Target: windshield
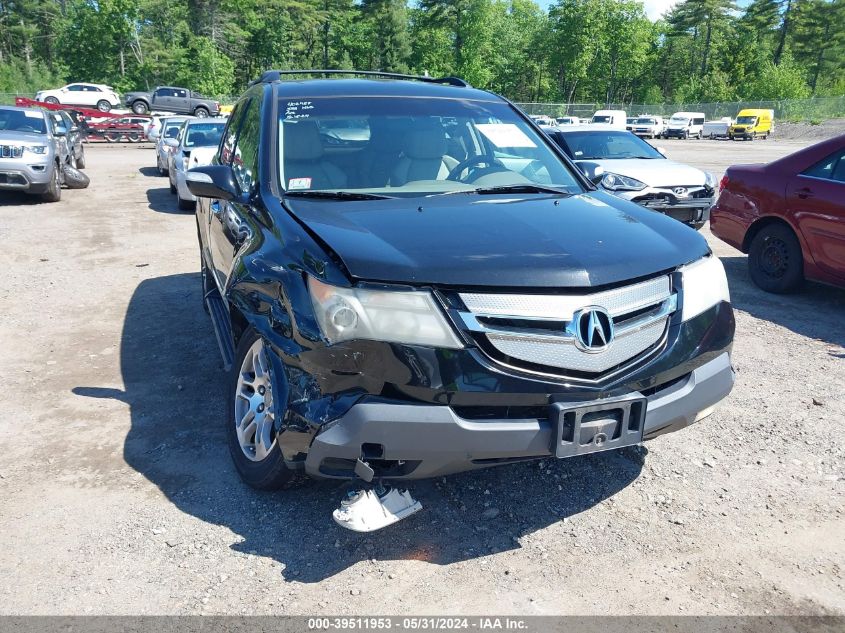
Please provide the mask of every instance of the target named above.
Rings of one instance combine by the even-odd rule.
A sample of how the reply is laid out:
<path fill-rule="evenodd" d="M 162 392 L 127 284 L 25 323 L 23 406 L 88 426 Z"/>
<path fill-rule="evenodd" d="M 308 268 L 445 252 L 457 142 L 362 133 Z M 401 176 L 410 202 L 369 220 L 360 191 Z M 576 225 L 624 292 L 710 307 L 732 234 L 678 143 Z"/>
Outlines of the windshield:
<path fill-rule="evenodd" d="M 639 118 L 635 120 L 636 124 L 654 124 L 655 120 L 651 118 L 646 117 L 644 118 Z"/>
<path fill-rule="evenodd" d="M 41 111 L 34 110 L 0 109 L 0 131 L 12 131 L 45 134 L 47 133 L 46 122 Z"/>
<path fill-rule="evenodd" d="M 612 117 L 608 115 L 595 115 L 592 119 L 592 123 L 612 123 Z"/>
<path fill-rule="evenodd" d="M 184 147 L 203 147 L 216 146 L 219 144 L 225 124 L 222 120 L 221 122 L 198 123 L 187 126 Z"/>
<path fill-rule="evenodd" d="M 565 145 L 564 150 L 575 160 L 626 159 L 660 159 L 665 158 L 656 149 L 646 142 L 629 132 L 617 131 L 581 131 L 577 132 L 561 132 Z"/>
<path fill-rule="evenodd" d="M 670 118 L 670 124 L 687 125 L 690 119 L 686 117 L 682 117 L 674 116 Z"/>
<path fill-rule="evenodd" d="M 514 185 L 547 185 L 578 193 L 583 190 L 577 178 L 550 148 L 546 139 L 537 133 L 507 103 L 433 98 L 404 99 L 400 102 L 391 97 L 348 97 L 280 100 L 279 149 L 281 186 L 288 191 L 342 191 L 409 197 Z"/>
<path fill-rule="evenodd" d="M 757 117 L 755 116 L 741 116 L 737 118 L 736 124 L 754 125 L 756 123 Z"/>

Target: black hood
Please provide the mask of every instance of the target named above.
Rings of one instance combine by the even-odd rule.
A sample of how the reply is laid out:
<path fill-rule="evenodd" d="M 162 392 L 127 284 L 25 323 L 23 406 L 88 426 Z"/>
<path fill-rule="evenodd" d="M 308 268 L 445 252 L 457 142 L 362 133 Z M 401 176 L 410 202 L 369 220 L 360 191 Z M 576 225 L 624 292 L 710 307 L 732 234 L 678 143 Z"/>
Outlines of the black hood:
<path fill-rule="evenodd" d="M 285 205 L 335 252 L 353 277 L 360 280 L 460 286 L 532 287 L 593 287 L 617 283 L 670 269 L 704 256 L 710 251 L 703 237 L 678 221 L 599 191 L 571 197 L 538 195 L 516 196 L 456 194 L 426 198 L 361 201 L 286 198 Z"/>

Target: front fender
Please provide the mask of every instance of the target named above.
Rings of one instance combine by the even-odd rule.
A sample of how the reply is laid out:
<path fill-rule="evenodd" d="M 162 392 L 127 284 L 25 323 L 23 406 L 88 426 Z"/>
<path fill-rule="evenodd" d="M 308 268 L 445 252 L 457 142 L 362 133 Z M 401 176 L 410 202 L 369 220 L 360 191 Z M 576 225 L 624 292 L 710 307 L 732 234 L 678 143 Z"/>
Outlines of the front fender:
<path fill-rule="evenodd" d="M 306 280 L 307 275 L 323 278 L 335 278 L 340 274 L 330 257 L 295 223 L 275 222 L 272 230 L 262 221 L 260 212 L 247 218 L 251 235 L 236 254 L 225 290 L 225 298 L 233 314 L 258 332 L 272 351 L 274 394 L 281 394 L 276 401 L 286 403 L 284 414 L 276 416 L 276 426 L 284 456 L 289 462 L 303 459 L 314 433 L 325 423 L 342 415 L 366 392 L 354 386 L 346 391 L 342 388 L 344 377 L 324 367 L 308 362 L 308 352 L 323 345 L 323 339 L 314 315 Z"/>

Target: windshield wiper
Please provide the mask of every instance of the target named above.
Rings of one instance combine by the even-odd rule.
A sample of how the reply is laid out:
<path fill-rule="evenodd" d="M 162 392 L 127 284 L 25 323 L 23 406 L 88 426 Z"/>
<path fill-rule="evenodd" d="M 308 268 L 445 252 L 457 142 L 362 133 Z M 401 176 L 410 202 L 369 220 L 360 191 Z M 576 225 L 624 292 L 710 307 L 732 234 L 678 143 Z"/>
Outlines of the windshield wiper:
<path fill-rule="evenodd" d="M 549 193 L 568 196 L 574 195 L 572 192 L 549 185 L 542 185 L 530 183 L 519 183 L 515 184 L 477 188 L 470 191 L 482 195 L 486 194 L 507 193 Z"/>
<path fill-rule="evenodd" d="M 360 192 L 340 191 L 324 191 L 296 190 L 294 191 L 286 191 L 283 195 L 287 197 L 295 196 L 298 197 L 319 198 L 341 200 L 375 200 L 392 199 L 395 197 L 384 195 Z"/>

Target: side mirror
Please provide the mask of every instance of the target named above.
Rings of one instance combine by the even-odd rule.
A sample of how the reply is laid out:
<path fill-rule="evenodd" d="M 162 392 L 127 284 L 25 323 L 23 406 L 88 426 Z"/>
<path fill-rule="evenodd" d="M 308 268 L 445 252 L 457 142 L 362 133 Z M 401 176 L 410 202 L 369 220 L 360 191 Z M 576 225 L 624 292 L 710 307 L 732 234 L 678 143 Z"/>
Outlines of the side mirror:
<path fill-rule="evenodd" d="M 196 167 L 187 171 L 186 176 L 186 183 L 192 194 L 198 197 L 213 198 L 223 200 L 230 200 L 240 197 L 241 193 L 232 168 L 228 165 L 207 165 L 209 166 Z"/>
<path fill-rule="evenodd" d="M 79 128 L 78 126 L 74 126 L 70 128 L 70 132 L 72 133 L 76 133 L 79 132 Z"/>
<path fill-rule="evenodd" d="M 59 137 L 63 137 L 67 135 L 67 131 L 66 127 L 61 125 L 57 125 L 55 128 L 55 133 L 54 131 L 55 136 Z"/>
<path fill-rule="evenodd" d="M 598 184 L 604 176 L 604 170 L 602 166 L 588 161 L 580 161 L 575 163 L 585 176 L 594 184 Z"/>
<path fill-rule="evenodd" d="M 164 140 L 164 144 L 169 147 L 174 148 L 178 147 L 179 143 L 178 139 L 176 138 L 169 137 Z"/>

